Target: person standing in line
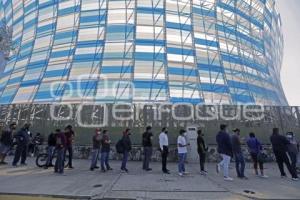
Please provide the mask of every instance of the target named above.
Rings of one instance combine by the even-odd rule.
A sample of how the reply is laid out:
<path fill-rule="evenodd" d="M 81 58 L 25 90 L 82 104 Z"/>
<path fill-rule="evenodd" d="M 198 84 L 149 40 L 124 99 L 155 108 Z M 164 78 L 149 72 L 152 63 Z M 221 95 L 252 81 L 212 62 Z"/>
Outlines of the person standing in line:
<path fill-rule="evenodd" d="M 100 168 L 97 166 L 97 162 L 99 157 L 100 148 L 101 144 L 101 129 L 97 128 L 95 131 L 95 133 L 92 138 L 93 149 L 92 152 L 92 157 L 90 169 L 92 172 L 95 168 L 96 169 Z"/>
<path fill-rule="evenodd" d="M 26 123 L 17 133 L 15 136 L 17 146 L 16 149 L 15 155 L 13 161 L 13 166 L 16 167 L 21 157 L 21 165 L 27 165 L 26 163 L 28 147 L 30 134 L 29 127 L 30 129 L 30 124 Z"/>
<path fill-rule="evenodd" d="M 185 163 L 187 155 L 187 146 L 190 144 L 187 144 L 185 136 L 186 131 L 182 129 L 181 129 L 179 133 L 179 135 L 177 139 L 177 143 L 178 157 L 179 158 L 178 165 L 179 176 L 182 176 L 187 174 L 185 167 Z"/>
<path fill-rule="evenodd" d="M 67 139 L 64 133 L 59 129 L 57 129 L 56 132 L 56 148 L 55 150 L 57 154 L 57 158 L 55 163 L 54 172 L 56 173 L 63 174 L 64 172 L 64 162 L 65 148 L 67 148 Z"/>
<path fill-rule="evenodd" d="M 6 164 L 5 159 L 8 153 L 12 147 L 13 145 L 13 135 L 16 129 L 16 123 L 14 122 L 10 124 L 7 130 L 2 131 L 2 133 L 0 141 L 0 163 L 1 165 Z"/>
<path fill-rule="evenodd" d="M 112 170 L 112 169 L 109 164 L 110 145 L 111 143 L 110 139 L 108 135 L 108 131 L 107 130 L 103 130 L 103 135 L 101 141 L 101 146 L 102 144 L 101 151 L 101 170 L 102 172 L 106 172 L 108 170 Z"/>
<path fill-rule="evenodd" d="M 46 170 L 49 167 L 53 167 L 52 161 L 54 152 L 56 145 L 56 137 L 54 133 L 52 131 L 48 137 L 48 147 L 47 152 L 48 156 L 45 168 Z"/>
<path fill-rule="evenodd" d="M 298 181 L 298 176 L 295 168 L 293 168 L 291 164 L 287 155 L 288 147 L 288 146 L 290 143 L 285 136 L 283 136 L 279 134 L 279 129 L 274 127 L 272 137 L 271 135 L 270 140 L 272 144 L 273 151 L 275 155 L 276 159 L 281 175 L 282 178 L 286 177 L 286 174 L 284 170 L 284 164 L 285 164 L 292 177 L 292 180 L 297 181 Z"/>
<path fill-rule="evenodd" d="M 256 176 L 259 176 L 258 170 L 258 166 L 259 164 L 260 172 L 260 177 L 264 178 L 268 178 L 269 177 L 264 174 L 264 165 L 263 167 L 264 162 L 263 160 L 259 160 L 258 157 L 258 156 L 261 152 L 262 148 L 262 146 L 259 140 L 258 140 L 253 132 L 252 131 L 249 135 L 249 139 L 247 140 L 247 144 L 249 152 L 251 156 L 253 163 Z"/>
<path fill-rule="evenodd" d="M 288 146 L 288 154 L 291 160 L 291 162 L 292 168 L 297 169 L 297 162 L 298 152 L 299 154 L 298 149 L 298 144 L 296 140 L 295 136 L 293 132 L 290 132 L 286 134 L 286 136 L 290 143 Z"/>
<path fill-rule="evenodd" d="M 207 173 L 206 169 L 205 171 L 205 167 L 206 153 L 207 149 L 204 138 L 203 137 L 204 135 L 202 134 L 202 130 L 199 129 L 197 132 L 198 135 L 197 140 L 197 151 L 199 156 L 200 164 L 200 171 L 201 175 L 206 175 Z"/>
<path fill-rule="evenodd" d="M 159 142 L 161 154 L 162 160 L 162 169 L 163 173 L 168 174 L 170 174 L 169 170 L 167 168 L 167 158 L 169 153 L 168 146 L 169 145 L 168 138 L 168 131 L 166 127 L 163 127 L 161 132 L 159 136 Z"/>
<path fill-rule="evenodd" d="M 73 144 L 75 136 L 75 132 L 73 131 L 73 127 L 70 125 L 68 125 L 65 129 L 65 134 L 64 132 L 66 139 L 66 145 L 65 152 L 66 150 L 65 155 L 66 155 L 67 150 L 69 154 L 69 157 L 68 168 L 72 169 L 74 168 L 72 164 L 73 156 Z"/>
<path fill-rule="evenodd" d="M 245 175 L 245 161 L 241 146 L 240 133 L 240 129 L 237 128 L 233 130 L 233 134 L 231 137 L 231 141 L 233 153 L 233 155 L 235 159 L 235 164 L 237 175 L 238 178 L 243 179 L 248 179 Z"/>
<path fill-rule="evenodd" d="M 143 168 L 143 170 L 147 171 L 151 171 L 152 170 L 149 166 L 150 161 L 152 156 L 152 141 L 153 135 L 151 129 L 152 131 L 152 127 L 147 125 L 146 130 L 143 134 L 142 138 L 142 142 L 144 151 Z"/>
<path fill-rule="evenodd" d="M 220 130 L 216 137 L 216 141 L 218 146 L 218 152 L 221 156 L 222 157 L 222 161 L 219 163 L 218 163 L 216 167 L 217 173 L 219 173 L 221 167 L 223 167 L 223 173 L 225 182 L 226 181 L 233 181 L 233 178 L 229 177 L 229 168 L 230 162 L 232 155 L 232 148 L 230 136 L 227 132 L 227 126 L 223 124 L 221 125 L 220 126 Z"/>
<path fill-rule="evenodd" d="M 131 133 L 131 129 L 127 128 L 123 133 L 123 136 L 121 140 L 121 144 L 123 151 L 123 156 L 121 168 L 121 171 L 125 171 L 127 173 L 129 172 L 126 166 L 127 166 L 128 157 L 130 150 L 131 152 L 132 146 L 132 145 L 130 137 Z"/>

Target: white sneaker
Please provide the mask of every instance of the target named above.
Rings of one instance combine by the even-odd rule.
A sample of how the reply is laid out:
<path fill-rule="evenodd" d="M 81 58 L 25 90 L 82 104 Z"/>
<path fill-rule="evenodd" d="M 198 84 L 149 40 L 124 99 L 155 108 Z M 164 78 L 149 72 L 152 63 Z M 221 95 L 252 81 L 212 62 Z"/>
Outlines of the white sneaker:
<path fill-rule="evenodd" d="M 292 178 L 293 181 L 299 181 L 299 178 Z"/>
<path fill-rule="evenodd" d="M 218 163 L 216 166 L 216 172 L 219 173 L 220 171 L 220 165 Z"/>
<path fill-rule="evenodd" d="M 227 181 L 233 181 L 233 178 L 229 177 L 224 177 L 224 180 Z"/>
<path fill-rule="evenodd" d="M 200 171 L 200 174 L 206 176 L 207 174 L 207 172 L 205 171 Z"/>
<path fill-rule="evenodd" d="M 182 177 L 183 175 L 183 173 L 178 173 L 178 175 Z"/>
<path fill-rule="evenodd" d="M 268 178 L 268 176 L 266 175 L 260 175 L 261 178 Z"/>

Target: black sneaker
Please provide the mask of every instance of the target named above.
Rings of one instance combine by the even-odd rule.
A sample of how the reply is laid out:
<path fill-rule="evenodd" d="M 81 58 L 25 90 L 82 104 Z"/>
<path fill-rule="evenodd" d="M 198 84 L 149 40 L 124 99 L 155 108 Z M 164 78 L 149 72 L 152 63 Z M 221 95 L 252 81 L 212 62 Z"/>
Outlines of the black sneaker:
<path fill-rule="evenodd" d="M 93 168 L 98 169 L 99 169 L 99 166 L 96 166 Z"/>
<path fill-rule="evenodd" d="M 150 168 L 146 169 L 146 171 L 153 171 L 151 170 L 153 169 Z"/>
<path fill-rule="evenodd" d="M 107 171 L 105 169 L 101 169 L 101 172 L 105 173 Z"/>
<path fill-rule="evenodd" d="M 94 168 L 90 168 L 90 171 L 94 171 Z"/>

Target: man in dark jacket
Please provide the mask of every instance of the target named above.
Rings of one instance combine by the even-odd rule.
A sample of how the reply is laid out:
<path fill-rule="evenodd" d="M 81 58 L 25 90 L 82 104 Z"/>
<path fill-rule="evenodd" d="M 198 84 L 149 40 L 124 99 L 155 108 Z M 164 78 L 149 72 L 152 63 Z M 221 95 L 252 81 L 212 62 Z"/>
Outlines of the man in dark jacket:
<path fill-rule="evenodd" d="M 48 147 L 47 152 L 48 156 L 47 161 L 45 168 L 52 167 L 53 167 L 52 161 L 54 152 L 56 145 L 56 137 L 54 133 L 52 131 L 48 137 Z"/>
<path fill-rule="evenodd" d="M 206 175 L 207 173 L 207 171 L 205 169 L 205 165 L 206 153 L 207 149 L 204 138 L 203 137 L 202 130 L 198 130 L 197 133 L 198 134 L 197 141 L 197 149 L 199 157 L 200 163 L 200 171 L 201 169 L 200 173 L 203 175 Z"/>
<path fill-rule="evenodd" d="M 229 135 L 226 130 L 227 126 L 223 124 L 220 126 L 220 130 L 216 137 L 216 141 L 218 146 L 218 152 L 222 157 L 222 161 L 218 164 L 217 165 L 216 170 L 217 168 L 217 173 L 219 173 L 221 167 L 223 167 L 224 180 L 228 181 L 232 181 L 233 180 L 230 176 L 229 178 L 229 168 L 230 162 L 232 155 L 232 151 L 231 140 Z"/>
<path fill-rule="evenodd" d="M 121 140 L 122 142 L 123 153 L 123 157 L 122 161 L 121 170 L 127 172 L 128 174 L 128 169 L 126 167 L 127 162 L 128 158 L 129 150 L 130 152 L 132 148 L 131 145 L 131 138 L 130 140 L 131 131 L 128 127 L 123 133 L 123 136 Z"/>
<path fill-rule="evenodd" d="M 282 177 L 286 177 L 286 174 L 284 170 L 284 162 L 289 171 L 292 176 L 292 180 L 293 180 L 297 181 L 298 179 L 297 173 L 295 168 L 293 168 L 291 164 L 287 155 L 288 150 L 288 146 L 290 143 L 285 136 L 283 136 L 279 134 L 279 129 L 274 127 L 272 137 L 271 135 L 270 140 L 272 144 L 274 155 L 275 153 L 276 161 L 277 163 Z"/>
<path fill-rule="evenodd" d="M 13 135 L 16 128 L 16 122 L 15 124 L 14 122 L 9 125 L 8 129 L 3 131 L 1 136 L 0 143 L 0 164 L 7 164 L 4 160 L 8 153 L 11 148 L 12 148 L 13 144 Z"/>
<path fill-rule="evenodd" d="M 68 167 L 71 169 L 73 169 L 72 161 L 73 155 L 73 143 L 75 135 L 75 131 L 74 133 L 73 129 L 71 125 L 68 125 L 65 129 L 65 134 L 64 132 L 66 139 L 66 145 L 65 152 L 66 150 L 65 155 L 66 155 L 67 150 L 69 154 L 69 158 Z"/>
<path fill-rule="evenodd" d="M 57 129 L 56 132 L 56 149 L 57 157 L 54 169 L 55 173 L 63 174 L 64 172 L 64 158 L 65 150 L 67 146 L 67 138 L 66 138 L 64 133 L 59 129 Z"/>
<path fill-rule="evenodd" d="M 30 132 L 29 130 L 30 126 L 31 125 L 26 123 L 17 133 L 15 136 L 16 142 L 17 145 L 15 154 L 13 162 L 13 166 L 15 166 L 16 168 L 18 161 L 19 163 L 20 157 L 21 159 L 21 165 L 26 165 L 27 151 L 29 142 Z"/>
<path fill-rule="evenodd" d="M 234 132 L 233 135 L 231 137 L 231 141 L 232 145 L 233 155 L 235 159 L 236 169 L 237 174 L 238 178 L 245 179 L 247 179 L 244 172 L 245 172 L 245 161 L 241 146 L 240 133 L 240 129 L 237 128 L 232 131 Z"/>
<path fill-rule="evenodd" d="M 143 170 L 150 171 L 153 169 L 149 168 L 149 164 L 151 159 L 152 153 L 152 139 L 153 135 L 151 130 L 152 128 L 151 126 L 147 126 L 146 129 L 146 130 L 143 134 L 142 138 L 142 142 L 144 151 L 143 168 Z"/>

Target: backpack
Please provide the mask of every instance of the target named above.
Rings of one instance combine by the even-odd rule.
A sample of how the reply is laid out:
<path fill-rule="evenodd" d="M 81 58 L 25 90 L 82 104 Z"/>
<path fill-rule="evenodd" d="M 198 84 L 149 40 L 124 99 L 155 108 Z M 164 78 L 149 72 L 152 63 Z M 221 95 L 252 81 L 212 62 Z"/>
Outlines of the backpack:
<path fill-rule="evenodd" d="M 122 139 L 120 139 L 116 144 L 116 149 L 117 153 L 124 153 L 124 148 Z"/>

